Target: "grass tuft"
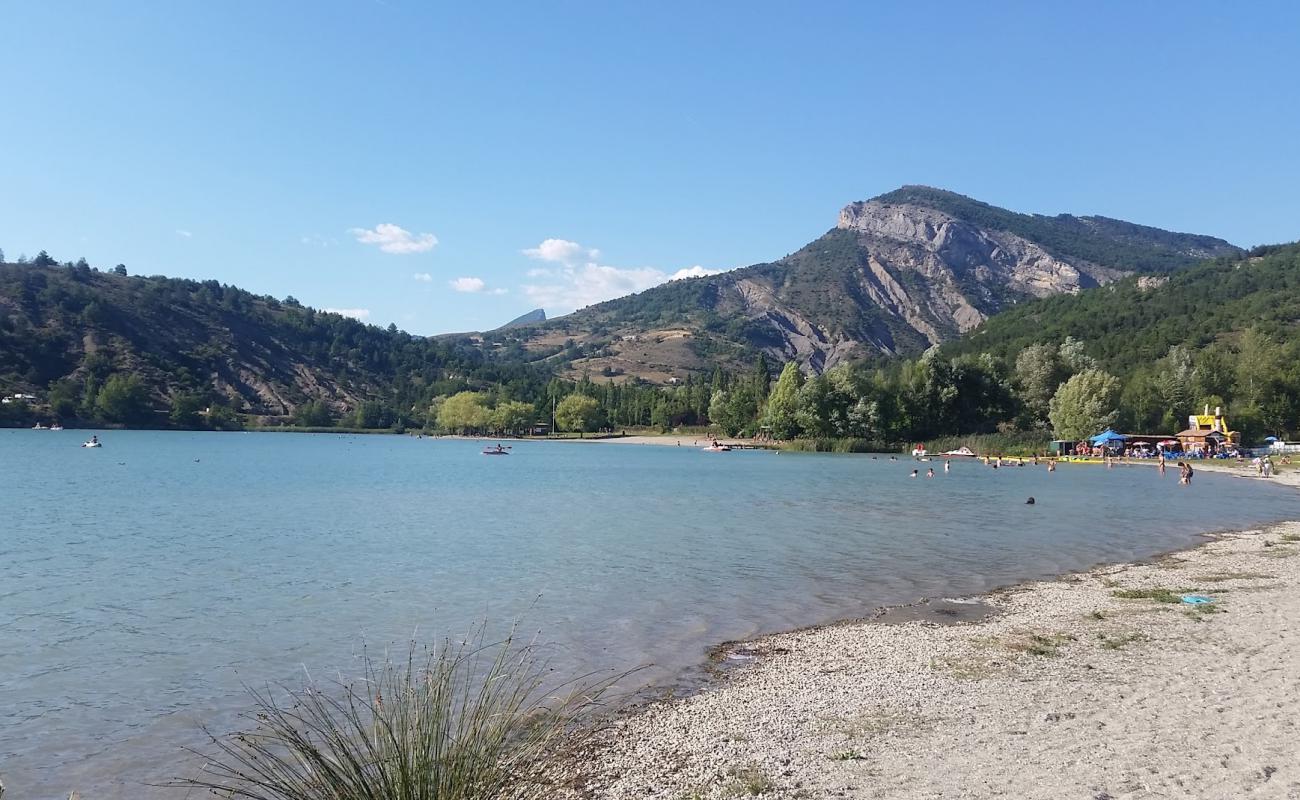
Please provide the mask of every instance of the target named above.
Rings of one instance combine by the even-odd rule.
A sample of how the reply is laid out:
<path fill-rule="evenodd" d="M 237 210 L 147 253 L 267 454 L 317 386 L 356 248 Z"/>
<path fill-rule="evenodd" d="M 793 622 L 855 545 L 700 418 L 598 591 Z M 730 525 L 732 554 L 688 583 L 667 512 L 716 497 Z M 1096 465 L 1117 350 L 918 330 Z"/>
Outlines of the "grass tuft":
<path fill-rule="evenodd" d="M 755 764 L 750 764 L 742 767 L 734 768 L 730 772 L 733 779 L 727 788 L 727 794 L 732 797 L 759 796 L 775 788 L 774 782 Z"/>
<path fill-rule="evenodd" d="M 544 684 L 545 664 L 537 657 L 534 644 L 520 645 L 512 637 L 488 642 L 481 626 L 462 642 L 447 641 L 434 650 L 412 647 L 404 660 L 363 658 L 361 678 L 321 687 L 309 679 L 302 689 L 249 689 L 254 710 L 244 716 L 250 730 L 223 736 L 208 734 L 213 751 L 199 754 L 207 761 L 197 777 L 175 781 L 172 786 L 207 790 L 218 797 L 248 800 L 469 800 L 476 798 L 540 800 L 557 794 L 550 777 L 564 756 L 561 744 L 614 681 L 567 685 L 548 693 Z"/>
<path fill-rule="evenodd" d="M 1127 632 L 1113 635 L 1109 635 L 1102 633 L 1097 634 L 1101 644 L 1104 649 L 1117 650 L 1122 649 L 1129 644 L 1144 641 L 1148 638 L 1143 634 L 1138 632 Z"/>
<path fill-rule="evenodd" d="M 856 761 L 865 760 L 866 756 L 852 749 L 831 754 L 828 758 L 833 761 Z"/>
<path fill-rule="evenodd" d="M 1068 641 L 1072 641 L 1076 638 L 1068 634 L 1047 635 L 1035 633 L 1031 633 L 1027 637 L 1007 642 L 1005 646 L 1011 650 L 1044 657 L 1055 657 L 1059 655 L 1059 648 Z"/>
<path fill-rule="evenodd" d="M 1237 580 L 1271 579 L 1278 577 L 1272 574 L 1253 572 L 1226 572 L 1224 573 L 1217 573 L 1198 578 L 1196 579 L 1204 583 L 1216 583 Z"/>
<path fill-rule="evenodd" d="M 1160 587 L 1152 588 L 1130 589 L 1122 589 L 1112 592 L 1113 596 L 1123 599 L 1142 599 L 1151 600 L 1155 602 L 1176 604 L 1182 602 L 1182 594 L 1195 593 L 1196 589 L 1173 589 Z"/>

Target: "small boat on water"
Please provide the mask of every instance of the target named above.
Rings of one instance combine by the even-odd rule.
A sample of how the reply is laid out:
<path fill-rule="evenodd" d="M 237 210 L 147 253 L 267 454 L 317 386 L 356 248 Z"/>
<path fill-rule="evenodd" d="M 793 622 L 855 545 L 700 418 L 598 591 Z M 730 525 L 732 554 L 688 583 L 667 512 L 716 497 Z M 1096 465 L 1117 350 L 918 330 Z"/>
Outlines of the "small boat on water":
<path fill-rule="evenodd" d="M 482 452 L 483 455 L 489 455 L 493 456 L 502 455 L 509 455 L 510 447 L 503 447 L 502 445 L 498 445 L 494 448 L 485 448 Z"/>
<path fill-rule="evenodd" d="M 976 457 L 976 454 L 967 447 L 963 446 L 954 450 L 944 452 L 939 455 L 945 457 Z"/>
<path fill-rule="evenodd" d="M 60 425 L 56 424 L 49 427 L 49 430 L 54 431 L 62 431 L 65 429 Z"/>
<path fill-rule="evenodd" d="M 38 422 L 31 428 L 34 430 L 48 430 L 49 428 L 45 426 Z"/>
<path fill-rule="evenodd" d="M 87 441 L 82 444 L 81 447 L 86 448 L 98 448 L 102 447 L 102 443 L 98 441 Z"/>
<path fill-rule="evenodd" d="M 708 446 L 701 448 L 704 452 L 730 452 L 732 448 L 731 447 L 715 441 Z"/>

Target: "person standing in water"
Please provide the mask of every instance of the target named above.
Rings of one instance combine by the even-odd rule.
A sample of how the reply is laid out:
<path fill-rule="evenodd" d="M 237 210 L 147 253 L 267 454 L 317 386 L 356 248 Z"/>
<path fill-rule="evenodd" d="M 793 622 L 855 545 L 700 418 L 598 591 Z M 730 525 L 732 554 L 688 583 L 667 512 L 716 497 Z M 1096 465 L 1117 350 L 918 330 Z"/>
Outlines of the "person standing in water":
<path fill-rule="evenodd" d="M 1049 460 L 1047 470 L 1050 474 L 1051 473 L 1056 471 L 1056 462 L 1053 460 Z"/>
<path fill-rule="evenodd" d="M 945 473 L 950 472 L 951 466 L 951 461 L 946 459 L 944 463 L 944 469 Z"/>
<path fill-rule="evenodd" d="M 926 477 L 929 478 L 933 478 L 935 473 L 934 474 L 934 470 L 931 466 L 931 468 L 928 468 Z"/>

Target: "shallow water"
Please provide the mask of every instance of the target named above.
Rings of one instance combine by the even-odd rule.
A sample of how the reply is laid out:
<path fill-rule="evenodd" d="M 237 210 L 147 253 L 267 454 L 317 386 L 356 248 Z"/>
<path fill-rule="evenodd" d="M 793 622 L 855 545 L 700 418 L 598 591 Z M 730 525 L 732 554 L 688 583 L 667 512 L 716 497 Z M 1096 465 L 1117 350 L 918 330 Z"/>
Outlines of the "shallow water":
<path fill-rule="evenodd" d="M 178 776 L 182 744 L 200 744 L 199 721 L 224 731 L 248 705 L 240 685 L 298 681 L 305 666 L 317 675 L 352 670 L 361 644 L 379 648 L 464 632 L 472 623 L 522 621 L 546 640 L 558 674 L 654 663 L 638 677 L 662 682 L 697 664 L 716 642 L 847 617 L 926 596 L 959 596 L 1108 561 L 1132 560 L 1192 543 L 1200 532 L 1300 517 L 1296 494 L 1273 486 L 1199 472 L 1190 490 L 1146 467 L 991 468 L 955 461 L 951 474 L 911 479 L 911 460 L 756 452 L 700 453 L 695 448 L 518 442 L 508 458 L 483 458 L 475 442 L 384 436 L 143 432 L 102 432 L 102 450 L 79 449 L 88 432 L 0 431 L 0 509 L 0 773 L 12 797 L 134 798 L 177 795 L 141 785 Z"/>

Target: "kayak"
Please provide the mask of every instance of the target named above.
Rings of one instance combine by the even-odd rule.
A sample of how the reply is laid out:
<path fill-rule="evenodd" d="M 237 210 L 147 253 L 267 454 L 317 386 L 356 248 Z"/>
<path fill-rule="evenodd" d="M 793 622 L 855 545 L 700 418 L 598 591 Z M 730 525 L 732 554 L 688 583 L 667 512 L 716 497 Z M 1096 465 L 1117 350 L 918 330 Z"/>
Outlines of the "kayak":
<path fill-rule="evenodd" d="M 481 454 L 486 455 L 495 456 L 500 455 L 502 456 L 511 454 L 507 451 L 503 450 L 483 450 Z"/>
<path fill-rule="evenodd" d="M 98 442 L 86 442 L 81 445 L 81 447 L 86 448 L 98 448 L 102 447 L 102 443 Z"/>

